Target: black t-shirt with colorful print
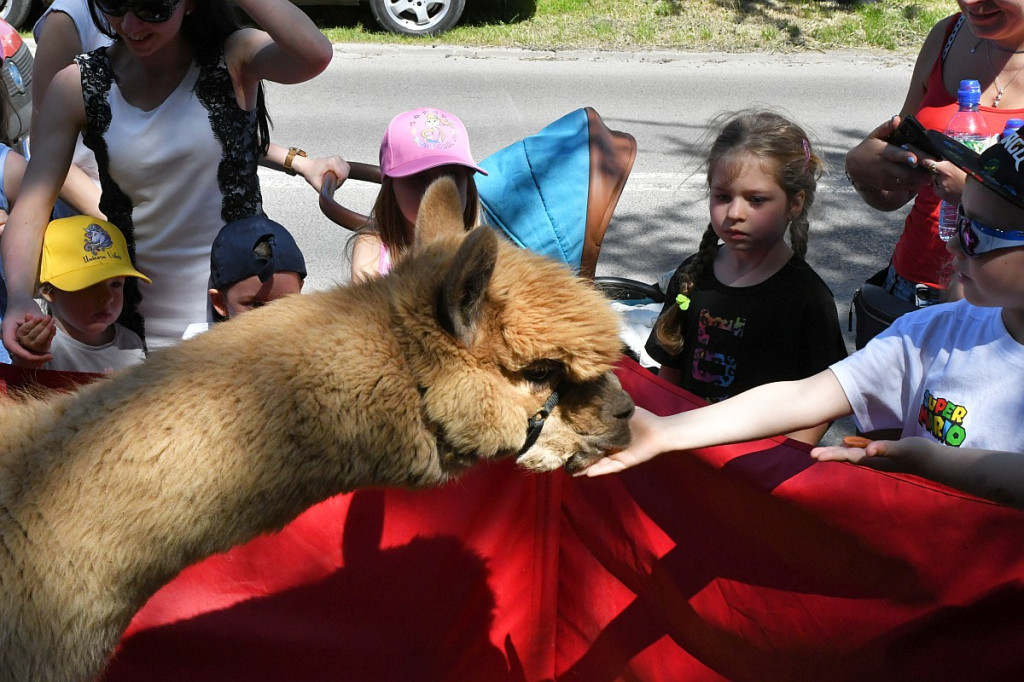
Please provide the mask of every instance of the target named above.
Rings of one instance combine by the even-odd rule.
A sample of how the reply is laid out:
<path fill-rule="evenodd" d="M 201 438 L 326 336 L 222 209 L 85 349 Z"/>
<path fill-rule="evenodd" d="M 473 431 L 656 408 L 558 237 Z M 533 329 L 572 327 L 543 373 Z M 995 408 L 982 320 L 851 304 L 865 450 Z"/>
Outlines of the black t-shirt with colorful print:
<path fill-rule="evenodd" d="M 801 379 L 819 372 L 847 355 L 832 293 L 824 282 L 805 261 L 795 255 L 780 271 L 761 283 L 747 287 L 731 287 L 718 282 L 710 268 L 699 286 L 689 294 L 690 304 L 684 319 L 686 344 L 680 354 L 672 355 L 659 345 L 653 331 L 646 344 L 646 351 L 660 364 L 682 370 L 681 387 L 710 402 L 717 402 L 759 385 L 775 381 Z M 684 262 L 672 277 L 663 314 L 676 303 Z"/>

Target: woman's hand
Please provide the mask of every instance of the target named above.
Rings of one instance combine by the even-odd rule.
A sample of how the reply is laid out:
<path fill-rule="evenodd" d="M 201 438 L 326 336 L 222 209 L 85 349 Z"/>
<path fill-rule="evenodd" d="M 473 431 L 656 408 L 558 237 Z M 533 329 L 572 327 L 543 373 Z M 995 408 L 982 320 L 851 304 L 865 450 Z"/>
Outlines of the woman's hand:
<path fill-rule="evenodd" d="M 349 164 L 339 156 L 335 156 L 312 158 L 294 157 L 292 164 L 293 169 L 302 176 L 313 189 L 320 193 L 324 175 L 328 172 L 333 172 L 338 179 L 338 187 L 348 178 L 350 170 Z"/>
<path fill-rule="evenodd" d="M 631 440 L 628 447 L 593 463 L 587 469 L 575 475 L 597 476 L 610 473 L 617 473 L 651 459 L 665 451 L 665 447 L 661 439 L 663 429 L 662 418 L 644 409 L 637 407 L 633 416 L 630 420 Z"/>
<path fill-rule="evenodd" d="M 846 173 L 859 193 L 870 206 L 882 210 L 894 210 L 903 206 L 915 196 L 920 188 L 932 181 L 932 174 L 920 164 L 921 156 L 915 149 L 906 149 L 890 144 L 887 140 L 900 124 L 900 116 L 895 116 L 874 129 L 867 138 L 848 152 L 845 161 Z"/>
<path fill-rule="evenodd" d="M 1 326 L 3 344 L 7 349 L 14 364 L 26 367 L 36 368 L 41 367 L 51 360 L 53 356 L 48 352 L 37 353 L 23 346 L 19 339 L 19 330 L 21 326 L 29 321 L 38 319 L 49 320 L 49 316 L 44 316 L 33 299 L 19 299 L 11 298 L 8 303 Z"/>

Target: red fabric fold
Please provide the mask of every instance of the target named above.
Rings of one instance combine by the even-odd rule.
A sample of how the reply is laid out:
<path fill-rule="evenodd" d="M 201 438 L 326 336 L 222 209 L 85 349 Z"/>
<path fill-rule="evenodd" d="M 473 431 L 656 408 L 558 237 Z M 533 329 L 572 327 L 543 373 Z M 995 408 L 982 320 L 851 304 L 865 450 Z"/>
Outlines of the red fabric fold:
<path fill-rule="evenodd" d="M 386 679 L 449 680 L 810 680 L 1005 679 L 1024 669 L 1024 514 L 915 478 L 838 463 L 813 463 L 804 445 L 780 438 L 667 455 L 617 476 L 588 479 L 523 473 L 508 461 L 484 465 L 444 488 L 422 491 L 368 490 L 335 497 L 308 510 L 280 533 L 254 540 L 185 570 L 136 615 L 105 675 L 107 680 L 377 680 Z M 698 400 L 625 359 L 617 374 L 638 404 L 663 415 L 695 407 Z"/>

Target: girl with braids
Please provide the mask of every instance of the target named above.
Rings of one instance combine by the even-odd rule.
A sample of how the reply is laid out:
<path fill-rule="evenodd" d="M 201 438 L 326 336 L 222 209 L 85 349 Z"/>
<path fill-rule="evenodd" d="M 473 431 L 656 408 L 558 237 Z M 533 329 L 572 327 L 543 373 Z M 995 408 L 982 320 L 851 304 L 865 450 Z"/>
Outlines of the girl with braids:
<path fill-rule="evenodd" d="M 149 350 L 177 343 L 190 323 L 208 321 L 209 246 L 224 223 L 263 213 L 257 169 L 259 163 L 292 173 L 305 173 L 312 160 L 299 150 L 286 151 L 269 143 L 269 117 L 264 103 L 263 80 L 298 84 L 325 70 L 332 57 L 332 45 L 307 16 L 288 0 L 236 0 L 235 4 L 261 28 L 241 28 L 227 0 L 88 0 L 89 13 L 95 23 L 114 43 L 81 55 L 55 75 L 48 87 L 21 193 L 9 220 L 2 244 L 3 263 L 8 276 L 9 300 L 2 328 L 4 345 L 25 364 L 42 364 L 51 359 L 22 347 L 17 340 L 17 325 L 28 315 L 40 315 L 34 297 L 42 237 L 58 189 L 69 171 L 78 133 L 96 156 L 101 186 L 100 211 L 125 235 L 133 265 L 149 274 L 153 283 L 126 286 L 121 324 L 141 335 Z"/>
<path fill-rule="evenodd" d="M 661 364 L 660 376 L 710 402 L 720 401 L 763 383 L 808 377 L 847 355 L 830 289 L 805 261 L 809 227 L 807 214 L 813 202 L 821 165 L 801 127 L 770 111 L 736 113 L 725 122 L 711 147 L 706 166 L 711 220 L 705 231 L 698 251 L 676 270 L 669 285 L 667 302 L 646 345 L 646 351 Z M 828 423 L 789 435 L 813 444 L 825 433 Z"/>

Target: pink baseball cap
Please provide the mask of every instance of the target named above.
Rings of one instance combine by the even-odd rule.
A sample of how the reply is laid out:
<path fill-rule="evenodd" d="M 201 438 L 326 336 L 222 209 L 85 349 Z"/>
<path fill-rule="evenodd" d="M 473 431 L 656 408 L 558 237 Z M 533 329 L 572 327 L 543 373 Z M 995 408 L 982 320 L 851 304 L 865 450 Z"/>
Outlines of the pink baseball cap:
<path fill-rule="evenodd" d="M 444 165 L 460 165 L 486 175 L 486 171 L 476 164 L 470 151 L 468 135 L 463 124 L 455 115 L 439 109 L 422 107 L 397 115 L 389 124 L 382 141 L 380 151 L 380 167 L 383 175 L 395 178 L 408 176 Z"/>

